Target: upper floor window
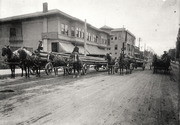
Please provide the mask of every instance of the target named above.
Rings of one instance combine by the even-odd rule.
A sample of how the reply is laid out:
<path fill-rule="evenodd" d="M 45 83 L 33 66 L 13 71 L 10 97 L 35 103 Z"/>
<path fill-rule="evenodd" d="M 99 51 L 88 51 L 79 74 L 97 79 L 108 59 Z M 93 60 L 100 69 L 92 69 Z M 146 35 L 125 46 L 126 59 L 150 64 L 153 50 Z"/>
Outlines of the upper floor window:
<path fill-rule="evenodd" d="M 91 34 L 89 32 L 88 35 L 87 40 L 90 41 L 91 37 L 90 39 Z"/>
<path fill-rule="evenodd" d="M 76 37 L 80 36 L 79 35 L 79 28 L 76 28 Z"/>
<path fill-rule="evenodd" d="M 65 25 L 65 34 L 68 35 L 68 25 Z"/>
<path fill-rule="evenodd" d="M 79 31 L 78 36 L 80 39 L 81 37 L 81 29 L 79 27 L 78 33 Z"/>
<path fill-rule="evenodd" d="M 14 28 L 10 28 L 10 37 L 12 37 L 16 36 L 16 29 Z"/>
<path fill-rule="evenodd" d="M 110 45 L 110 39 L 108 39 L 107 44 Z"/>
<path fill-rule="evenodd" d="M 98 36 L 95 37 L 95 41 L 97 44 L 98 40 Z"/>
<path fill-rule="evenodd" d="M 64 34 L 65 34 L 65 25 L 63 24 L 61 24 L 61 33 Z"/>
<path fill-rule="evenodd" d="M 71 27 L 71 36 L 75 36 L 75 31 L 74 27 Z"/>
<path fill-rule="evenodd" d="M 82 30 L 81 35 L 82 38 L 84 38 L 84 30 Z"/>
<path fill-rule="evenodd" d="M 111 37 L 111 40 L 113 40 L 113 37 Z"/>
<path fill-rule="evenodd" d="M 119 49 L 118 48 L 118 45 L 115 45 L 115 50 Z"/>
<path fill-rule="evenodd" d="M 115 40 L 117 40 L 117 37 L 115 37 Z"/>

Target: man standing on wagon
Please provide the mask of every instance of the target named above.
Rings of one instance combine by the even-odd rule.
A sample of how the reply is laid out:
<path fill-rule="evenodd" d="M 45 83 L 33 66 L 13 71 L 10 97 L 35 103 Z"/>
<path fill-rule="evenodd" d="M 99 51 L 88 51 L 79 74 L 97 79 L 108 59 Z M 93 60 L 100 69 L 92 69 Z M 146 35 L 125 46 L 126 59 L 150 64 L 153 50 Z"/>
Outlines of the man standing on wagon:
<path fill-rule="evenodd" d="M 43 45 L 42 40 L 39 40 L 39 44 L 37 50 L 39 52 L 43 50 Z"/>
<path fill-rule="evenodd" d="M 75 46 L 72 53 L 73 53 L 77 52 L 79 55 L 79 49 L 77 45 L 75 45 Z"/>

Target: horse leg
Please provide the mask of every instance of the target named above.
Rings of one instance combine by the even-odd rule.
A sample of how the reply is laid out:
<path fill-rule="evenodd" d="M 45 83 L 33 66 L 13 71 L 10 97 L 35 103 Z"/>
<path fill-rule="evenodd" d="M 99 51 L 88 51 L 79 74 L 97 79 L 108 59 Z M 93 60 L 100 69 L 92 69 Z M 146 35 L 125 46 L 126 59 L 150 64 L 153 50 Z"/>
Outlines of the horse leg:
<path fill-rule="evenodd" d="M 12 70 L 13 74 L 13 78 L 15 78 L 15 65 L 12 65 L 12 68 L 13 72 Z"/>
<path fill-rule="evenodd" d="M 28 77 L 30 77 L 30 67 L 28 65 L 28 71 L 27 74 L 28 72 Z"/>
<path fill-rule="evenodd" d="M 22 65 L 21 69 L 22 73 L 21 72 L 21 77 L 23 77 L 23 70 L 24 70 Z"/>
<path fill-rule="evenodd" d="M 13 78 L 13 69 L 12 65 L 9 65 L 9 66 L 11 70 L 11 78 Z"/>

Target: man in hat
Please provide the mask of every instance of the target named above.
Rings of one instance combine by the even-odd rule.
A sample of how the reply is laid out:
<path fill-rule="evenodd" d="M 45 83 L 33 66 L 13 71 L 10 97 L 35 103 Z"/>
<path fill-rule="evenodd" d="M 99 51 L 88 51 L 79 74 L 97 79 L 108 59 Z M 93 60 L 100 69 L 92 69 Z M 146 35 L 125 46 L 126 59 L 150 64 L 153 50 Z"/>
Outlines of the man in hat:
<path fill-rule="evenodd" d="M 77 52 L 79 55 L 79 47 L 78 49 L 77 45 L 75 45 L 75 49 L 74 47 L 72 54 L 73 53 Z"/>
<path fill-rule="evenodd" d="M 168 55 L 166 51 L 164 51 L 164 53 L 161 58 L 162 60 L 166 59 L 166 58 Z"/>
<path fill-rule="evenodd" d="M 37 50 L 39 52 L 44 49 L 43 48 L 42 40 L 39 40 L 39 44 Z"/>

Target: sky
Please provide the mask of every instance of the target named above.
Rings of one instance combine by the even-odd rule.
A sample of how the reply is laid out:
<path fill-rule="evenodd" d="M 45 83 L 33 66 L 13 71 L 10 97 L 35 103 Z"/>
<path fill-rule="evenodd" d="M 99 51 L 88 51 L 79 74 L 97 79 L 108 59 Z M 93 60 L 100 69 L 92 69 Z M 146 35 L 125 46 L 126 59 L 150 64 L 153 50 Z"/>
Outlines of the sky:
<path fill-rule="evenodd" d="M 38 11 L 42 11 L 42 3 L 47 1 L 48 5 L 48 9 L 58 9 L 74 17 L 84 20 L 86 19 L 87 22 L 96 27 L 99 28 L 105 25 L 109 26 L 113 28 L 120 28 L 124 27 L 136 36 L 136 45 L 139 46 L 139 37 L 140 39 L 140 45 L 142 50 L 145 48 L 149 50 L 150 48 L 154 50 L 154 52 L 159 55 L 163 54 L 163 51 L 168 50 L 175 47 L 176 40 L 179 26 L 180 15 L 179 10 L 180 12 L 180 0 L 0 0 L 0 18 L 8 17 L 18 15 L 36 12 Z"/>

